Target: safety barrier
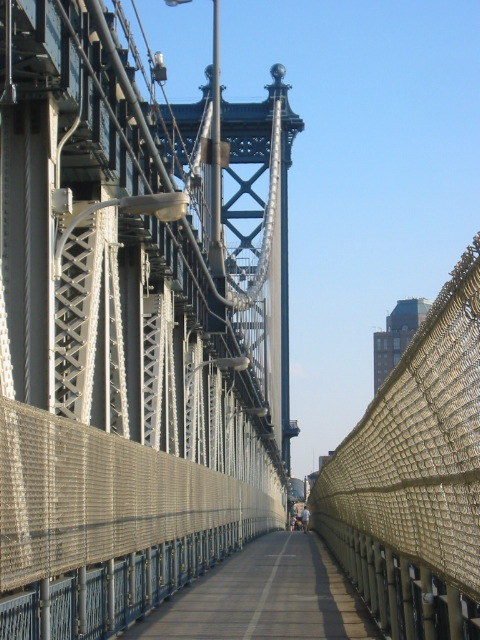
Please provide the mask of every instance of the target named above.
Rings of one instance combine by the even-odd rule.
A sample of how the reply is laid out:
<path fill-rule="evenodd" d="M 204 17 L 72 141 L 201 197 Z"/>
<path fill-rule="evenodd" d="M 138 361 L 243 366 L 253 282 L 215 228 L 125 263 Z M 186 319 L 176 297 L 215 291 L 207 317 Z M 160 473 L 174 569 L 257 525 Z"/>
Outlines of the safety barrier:
<path fill-rule="evenodd" d="M 457 621 L 475 619 L 461 614 L 480 601 L 480 556 L 478 552 L 480 488 L 480 240 L 478 234 L 463 256 L 396 368 L 385 382 L 361 421 L 340 446 L 322 469 L 309 499 L 312 515 L 312 527 L 324 537 L 366 595 L 368 571 L 361 572 L 347 555 L 353 551 L 369 556 L 372 546 L 380 545 L 385 553 L 433 575 L 436 581 L 446 585 L 444 593 L 435 594 L 435 588 L 425 579 L 422 588 L 422 607 L 431 596 L 437 622 L 442 618 L 442 602 L 449 600 L 449 609 L 456 611 Z M 393 578 L 387 576 L 385 584 L 390 588 Z M 470 630 L 468 637 L 477 637 L 478 632 Z M 458 597 L 448 597 L 448 591 L 458 593 Z M 357 545 L 366 546 L 366 550 L 358 552 Z"/>
<path fill-rule="evenodd" d="M 233 526 L 222 526 L 129 554 L 124 557 L 101 563 L 96 567 L 76 569 L 59 579 L 34 583 L 27 591 L 8 596 L 0 600 L 0 640 L 35 640 L 40 637 L 52 640 L 103 640 L 115 636 L 179 589 L 239 548 L 237 534 Z M 245 543 L 253 538 L 249 532 L 255 530 L 255 522 L 244 522 L 247 532 Z M 40 634 L 41 626 L 47 630 Z"/>
<path fill-rule="evenodd" d="M 43 640 L 77 638 L 105 638 L 125 627 L 187 582 L 253 538 L 270 530 L 285 528 L 285 514 L 281 494 L 270 495 L 247 483 L 197 464 L 101 431 L 16 402 L 0 399 L 0 591 L 5 596 L 0 601 L 0 640 L 38 638 L 39 629 Z"/>
<path fill-rule="evenodd" d="M 424 564 L 416 563 L 372 537 L 360 532 L 337 520 L 325 516 L 322 522 L 322 536 L 371 611 L 383 632 L 394 640 L 480 640 L 480 605 L 464 593 L 444 581 Z"/>

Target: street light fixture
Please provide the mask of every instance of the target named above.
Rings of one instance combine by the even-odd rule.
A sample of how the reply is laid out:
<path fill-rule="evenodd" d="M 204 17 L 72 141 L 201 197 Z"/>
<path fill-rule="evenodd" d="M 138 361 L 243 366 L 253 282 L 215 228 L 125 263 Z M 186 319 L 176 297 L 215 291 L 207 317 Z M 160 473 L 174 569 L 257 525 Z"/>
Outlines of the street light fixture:
<path fill-rule="evenodd" d="M 214 364 L 220 368 L 232 369 L 236 371 L 242 371 L 247 369 L 250 363 L 249 358 L 244 356 L 235 357 L 218 358 L 205 361 L 197 365 L 189 374 L 185 381 L 185 386 L 187 390 L 194 376 L 197 371 L 207 365 Z"/>
<path fill-rule="evenodd" d="M 72 218 L 58 240 L 55 252 L 53 272 L 54 279 L 61 279 L 61 258 L 64 247 L 71 232 L 87 217 L 101 209 L 113 206 L 118 206 L 118 214 L 141 215 L 139 214 L 153 215 L 162 222 L 175 222 L 186 215 L 190 201 L 188 195 L 182 192 L 162 193 L 130 196 L 94 203 L 79 214 Z"/>
<path fill-rule="evenodd" d="M 237 357 L 218 358 L 205 361 L 196 366 L 191 373 L 191 377 L 201 368 L 210 364 L 214 364 L 220 368 L 224 368 L 226 369 L 230 368 L 236 371 L 242 371 L 247 369 L 250 363 L 249 358 L 244 356 Z"/>
<path fill-rule="evenodd" d="M 252 408 L 248 408 L 243 410 L 245 414 L 261 418 L 266 416 L 269 410 L 265 407 L 254 407 Z"/>

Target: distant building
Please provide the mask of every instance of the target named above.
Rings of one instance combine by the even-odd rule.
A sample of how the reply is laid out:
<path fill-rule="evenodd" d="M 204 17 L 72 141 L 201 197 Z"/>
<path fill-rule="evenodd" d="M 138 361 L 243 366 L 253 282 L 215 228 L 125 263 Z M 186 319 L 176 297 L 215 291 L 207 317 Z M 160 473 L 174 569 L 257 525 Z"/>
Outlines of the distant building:
<path fill-rule="evenodd" d="M 329 455 L 325 455 L 319 456 L 319 462 L 318 467 L 319 471 L 320 471 L 325 463 L 330 459 L 331 455 L 335 452 L 331 451 L 333 452 L 329 452 Z"/>
<path fill-rule="evenodd" d="M 291 476 L 290 481 L 290 485 L 288 493 L 288 500 L 293 503 L 300 502 L 304 502 L 306 497 L 305 494 L 305 481 Z"/>
<path fill-rule="evenodd" d="M 432 306 L 431 302 L 424 298 L 411 298 L 398 301 L 394 310 L 386 319 L 386 332 L 374 332 L 374 391 L 376 392 L 389 374 L 395 367 L 419 326 L 425 319 L 428 312 Z"/>

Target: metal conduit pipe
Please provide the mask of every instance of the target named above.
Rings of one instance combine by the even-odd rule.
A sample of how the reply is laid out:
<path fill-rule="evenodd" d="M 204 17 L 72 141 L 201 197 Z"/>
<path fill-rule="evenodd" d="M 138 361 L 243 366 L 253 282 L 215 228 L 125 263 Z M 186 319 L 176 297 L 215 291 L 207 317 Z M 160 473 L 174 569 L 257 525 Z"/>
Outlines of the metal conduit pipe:
<path fill-rule="evenodd" d="M 117 64 L 123 73 L 121 74 L 123 79 L 130 88 L 129 95 L 133 96 L 133 101 L 138 107 L 137 113 L 138 123 L 142 125 L 142 133 L 144 133 L 149 149 L 153 144 L 154 155 L 153 159 L 162 175 L 166 176 L 167 182 L 164 186 L 172 193 L 174 189 L 161 159 L 139 106 L 138 100 L 122 64 L 117 53 L 116 57 L 112 55 L 112 62 L 118 71 Z M 191 245 L 210 286 L 213 293 L 217 299 L 228 307 L 233 307 L 233 300 L 228 300 L 218 293 L 215 283 L 206 264 L 194 234 L 187 220 L 183 219 L 185 232 Z M 95 0 L 88 0 L 88 4 L 97 5 L 96 15 L 98 24 L 105 27 L 105 38 L 110 41 L 110 45 L 114 44 L 101 8 Z M 72 37 L 84 62 L 89 63 L 72 28 L 69 30 Z M 69 21 L 68 17 L 63 8 L 59 0 L 55 0 L 58 11 L 68 26 Z M 174 241 L 177 248 L 181 248 L 169 226 L 167 225 L 168 232 Z M 99 38 L 104 33 L 103 29 L 99 33 Z"/>
<path fill-rule="evenodd" d="M 12 33 L 13 29 L 12 8 L 13 0 L 7 0 L 5 4 L 5 67 L 6 75 L 3 94 L 0 98 L 0 104 L 16 104 L 16 88 L 13 83 L 12 74 Z"/>
<path fill-rule="evenodd" d="M 136 92 L 132 86 L 119 55 L 118 51 L 108 25 L 105 19 L 104 11 L 98 0 L 86 0 L 85 5 L 89 12 L 94 18 L 98 36 L 105 51 L 109 54 L 112 65 L 118 76 L 119 82 L 126 99 L 132 110 L 136 119 L 137 124 L 144 137 L 146 145 L 159 171 L 163 185 L 170 193 L 175 190 L 173 185 L 163 163 L 144 117 Z"/>
<path fill-rule="evenodd" d="M 56 8 L 81 59 L 90 76 L 92 82 L 98 94 L 102 100 L 114 126 L 131 158 L 132 162 L 137 170 L 140 177 L 144 183 L 147 189 L 151 193 L 153 192 L 140 164 L 137 159 L 133 150 L 127 138 L 120 125 L 104 91 L 87 56 L 79 39 L 62 4 L 62 0 L 54 0 Z"/>
<path fill-rule="evenodd" d="M 132 109 L 138 126 L 144 137 L 146 145 L 159 171 L 163 185 L 169 193 L 176 190 L 165 168 L 142 112 L 137 94 L 130 81 L 118 53 L 117 48 L 105 18 L 103 7 L 98 0 L 86 0 L 85 6 L 94 18 L 99 38 L 105 51 L 109 54 L 114 69 L 118 75 L 120 85 L 127 101 Z M 255 300 L 249 295 L 245 294 L 241 296 L 236 293 L 234 299 L 224 298 L 217 290 L 216 285 L 204 260 L 203 256 L 188 222 L 184 220 L 184 226 L 189 240 L 207 278 L 208 282 L 215 297 L 227 307 L 246 308 L 254 304 Z"/>
<path fill-rule="evenodd" d="M 165 168 L 142 112 L 137 94 L 129 79 L 119 55 L 113 38 L 105 18 L 103 8 L 98 0 L 86 0 L 85 5 L 90 14 L 94 17 L 98 35 L 104 49 L 110 56 L 112 64 L 118 76 L 120 85 L 127 101 L 132 109 L 139 127 L 145 140 L 146 145 L 159 171 L 163 186 L 170 192 L 174 192 L 175 188 Z M 205 262 L 201 251 L 188 221 L 184 220 L 184 227 L 190 242 L 198 259 L 213 293 L 220 302 L 230 308 L 247 308 L 254 304 L 255 300 L 249 295 L 240 296 L 236 293 L 234 299 L 228 299 L 220 294 Z"/>
<path fill-rule="evenodd" d="M 80 55 L 79 58 L 79 105 L 78 112 L 71 126 L 58 143 L 56 151 L 55 164 L 55 179 L 54 184 L 55 188 L 60 188 L 61 170 L 61 155 L 65 144 L 70 137 L 71 137 L 78 127 L 81 120 L 83 97 L 83 70 Z"/>

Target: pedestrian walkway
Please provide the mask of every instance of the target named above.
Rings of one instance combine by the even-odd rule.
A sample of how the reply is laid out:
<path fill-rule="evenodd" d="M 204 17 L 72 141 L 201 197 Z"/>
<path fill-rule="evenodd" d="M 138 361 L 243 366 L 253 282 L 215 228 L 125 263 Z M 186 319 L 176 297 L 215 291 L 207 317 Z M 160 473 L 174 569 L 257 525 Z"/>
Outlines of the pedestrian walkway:
<path fill-rule="evenodd" d="M 332 639 L 378 640 L 382 637 L 374 622 L 370 619 L 366 607 L 346 580 L 317 536 L 311 532 L 307 535 L 297 532 L 275 532 L 259 538 L 183 589 L 123 635 L 126 640 L 178 640 L 235 640 Z"/>

